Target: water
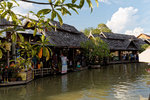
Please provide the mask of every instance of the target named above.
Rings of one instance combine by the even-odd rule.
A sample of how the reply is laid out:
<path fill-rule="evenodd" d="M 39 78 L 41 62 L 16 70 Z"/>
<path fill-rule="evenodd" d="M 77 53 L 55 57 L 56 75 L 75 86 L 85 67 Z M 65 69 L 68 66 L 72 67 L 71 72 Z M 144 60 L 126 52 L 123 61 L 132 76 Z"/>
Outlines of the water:
<path fill-rule="evenodd" d="M 83 71 L 70 73 L 66 75 L 60 75 L 42 78 L 34 81 L 26 85 L 21 86 L 7 87 L 0 88 L 0 100 L 140 100 L 140 96 L 147 99 L 150 93 L 150 74 L 148 74 L 145 70 L 145 69 L 150 67 L 146 64 L 140 63 L 138 64 L 120 64 L 107 66 L 107 67 L 108 68 L 87 70 Z"/>

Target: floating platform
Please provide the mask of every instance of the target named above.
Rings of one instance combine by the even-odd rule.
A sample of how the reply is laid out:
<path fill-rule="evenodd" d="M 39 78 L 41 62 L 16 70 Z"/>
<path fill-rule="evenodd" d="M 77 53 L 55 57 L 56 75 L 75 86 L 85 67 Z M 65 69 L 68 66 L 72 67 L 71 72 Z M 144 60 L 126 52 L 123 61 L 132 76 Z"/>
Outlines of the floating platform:
<path fill-rule="evenodd" d="M 26 73 L 26 80 L 19 81 L 15 81 L 3 83 L 0 83 L 0 87 L 14 86 L 27 84 L 27 83 L 31 82 L 34 78 L 33 77 L 33 71 L 31 70 L 23 73 Z"/>
<path fill-rule="evenodd" d="M 27 81 L 17 81 L 4 83 L 0 83 L 0 87 L 15 86 L 18 85 L 23 85 L 28 83 L 33 80 L 29 80 Z"/>

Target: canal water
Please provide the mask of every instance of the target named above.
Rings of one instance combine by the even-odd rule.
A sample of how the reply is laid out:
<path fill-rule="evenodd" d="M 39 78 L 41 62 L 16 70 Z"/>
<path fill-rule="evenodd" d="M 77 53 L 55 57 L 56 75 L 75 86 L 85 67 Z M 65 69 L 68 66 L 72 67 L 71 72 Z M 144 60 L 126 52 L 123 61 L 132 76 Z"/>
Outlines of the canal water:
<path fill-rule="evenodd" d="M 5 87 L 1 87 L 0 90 L 0 100 L 140 100 L 140 97 L 144 98 L 148 98 L 150 93 L 150 74 L 148 74 L 145 70 L 145 69 L 150 68 L 147 64 L 142 63 L 138 63 L 134 64 L 124 64 L 110 65 L 100 69 L 90 69 L 78 72 L 74 72 L 63 75 L 50 76 L 48 77 L 38 79 L 29 83 L 29 84 L 21 86 Z"/>

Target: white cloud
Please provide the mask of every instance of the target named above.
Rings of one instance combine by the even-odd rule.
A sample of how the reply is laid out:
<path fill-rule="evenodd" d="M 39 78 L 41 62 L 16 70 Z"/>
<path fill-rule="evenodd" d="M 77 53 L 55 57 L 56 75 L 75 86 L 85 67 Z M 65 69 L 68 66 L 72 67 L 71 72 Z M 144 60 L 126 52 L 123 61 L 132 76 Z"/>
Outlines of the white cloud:
<path fill-rule="evenodd" d="M 113 14 L 110 20 L 109 21 L 108 20 L 106 24 L 111 30 L 112 28 L 112 32 L 117 33 L 122 33 L 126 31 L 124 30 L 131 29 L 135 24 L 136 26 L 136 21 L 138 17 L 136 14 L 138 11 L 139 10 L 132 7 L 128 7 L 126 8 L 119 8 L 119 10 Z"/>
<path fill-rule="evenodd" d="M 31 3 L 24 2 L 22 1 L 18 1 L 18 3 L 22 9 L 25 9 L 30 10 L 34 8 L 33 4 Z"/>
<path fill-rule="evenodd" d="M 27 13 L 31 10 L 35 8 L 35 5 L 34 7 L 32 3 L 27 3 L 22 1 L 18 1 L 19 7 L 18 6 L 13 9 L 13 11 L 17 14 L 27 15 Z M 15 3 L 14 5 L 16 5 Z"/>
<path fill-rule="evenodd" d="M 99 2 L 102 2 L 107 4 L 111 4 L 111 2 L 107 0 L 99 0 Z"/>
<path fill-rule="evenodd" d="M 140 27 L 138 27 L 133 30 L 128 30 L 124 33 L 126 34 L 129 35 L 133 35 L 136 36 L 136 37 L 142 33 L 144 33 L 144 29 Z"/>

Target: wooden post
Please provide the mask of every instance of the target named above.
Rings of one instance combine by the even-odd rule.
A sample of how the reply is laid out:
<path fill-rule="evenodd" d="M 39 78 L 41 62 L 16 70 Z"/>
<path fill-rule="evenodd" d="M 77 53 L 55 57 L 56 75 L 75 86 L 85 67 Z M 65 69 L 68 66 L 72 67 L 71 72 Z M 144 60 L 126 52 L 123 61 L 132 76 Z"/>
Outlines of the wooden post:
<path fill-rule="evenodd" d="M 10 66 L 9 61 L 9 57 L 10 55 L 8 49 L 7 51 L 7 66 L 9 67 Z"/>
<path fill-rule="evenodd" d="M 7 54 L 7 65 L 9 68 L 9 61 L 10 63 L 9 58 L 10 56 L 9 51 L 11 51 L 11 43 L 6 43 L 5 46 L 6 46 Z"/>
<path fill-rule="evenodd" d="M 77 68 L 76 67 L 75 64 L 76 66 L 75 62 L 75 58 L 74 47 L 73 50 L 73 69 Z"/>
<path fill-rule="evenodd" d="M 16 63 L 16 43 L 12 43 L 12 48 L 13 60 L 15 60 Z"/>
<path fill-rule="evenodd" d="M 121 51 L 118 51 L 119 55 L 118 53 L 119 57 L 119 61 L 121 61 Z"/>

